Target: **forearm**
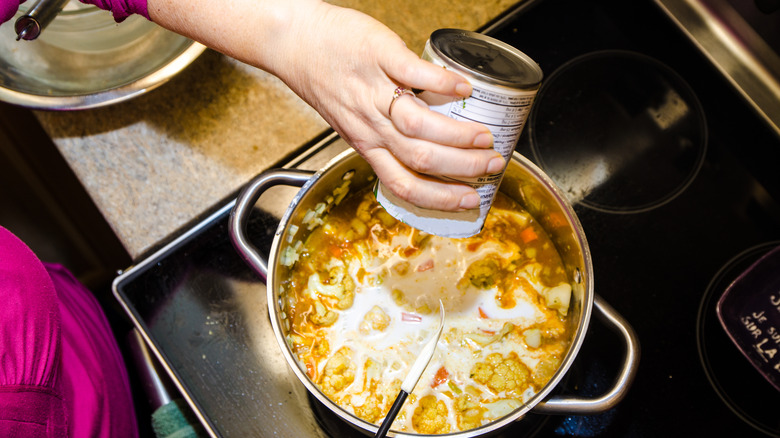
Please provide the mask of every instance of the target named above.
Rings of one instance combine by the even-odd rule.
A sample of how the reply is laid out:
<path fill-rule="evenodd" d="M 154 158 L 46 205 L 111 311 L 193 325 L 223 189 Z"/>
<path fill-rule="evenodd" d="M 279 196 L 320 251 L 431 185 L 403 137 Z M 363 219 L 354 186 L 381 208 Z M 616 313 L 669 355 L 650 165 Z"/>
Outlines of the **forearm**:
<path fill-rule="evenodd" d="M 195 40 L 211 48 L 241 61 L 278 75 L 281 69 L 280 64 L 285 62 L 285 55 L 296 49 L 295 43 L 308 44 L 305 40 L 301 41 L 297 40 L 297 30 L 306 25 L 304 21 L 309 17 L 315 16 L 323 6 L 321 0 L 235 0 L 231 1 L 209 0 L 148 0 L 148 8 L 150 19 L 165 28 Z"/>
<path fill-rule="evenodd" d="M 145 10 L 152 21 L 167 29 L 188 37 L 229 56 L 277 76 L 314 109 L 354 148 L 368 161 L 387 188 L 396 195 L 421 207 L 451 210 L 473 208 L 480 201 L 473 188 L 466 185 L 445 182 L 428 176 L 472 177 L 495 173 L 505 165 L 502 157 L 491 148 L 492 136 L 486 126 L 471 122 L 458 121 L 428 110 L 422 101 L 413 97 L 401 97 L 390 114 L 394 91 L 400 86 L 455 97 L 465 97 L 471 94 L 471 85 L 458 74 L 425 61 L 408 49 L 400 37 L 385 25 L 357 10 L 339 7 L 320 0 L 189 0 L 148 0 L 82 0 L 110 4 L 114 15 Z"/>

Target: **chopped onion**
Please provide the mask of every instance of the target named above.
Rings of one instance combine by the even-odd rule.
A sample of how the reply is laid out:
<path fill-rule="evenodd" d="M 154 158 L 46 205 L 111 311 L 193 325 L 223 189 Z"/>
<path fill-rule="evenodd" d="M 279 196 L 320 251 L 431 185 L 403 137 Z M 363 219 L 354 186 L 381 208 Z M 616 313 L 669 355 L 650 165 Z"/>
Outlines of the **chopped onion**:
<path fill-rule="evenodd" d="M 466 338 L 471 340 L 481 346 L 485 346 L 497 341 L 509 333 L 514 329 L 514 324 L 507 322 L 498 333 L 491 335 L 478 334 L 474 333 L 470 333 L 465 335 Z"/>
<path fill-rule="evenodd" d="M 298 225 L 293 224 L 291 225 L 290 225 L 287 237 L 287 243 L 291 243 L 295 235 L 299 229 Z"/>
<path fill-rule="evenodd" d="M 520 401 L 513 399 L 503 399 L 495 402 L 489 403 L 485 405 L 488 411 L 488 417 L 493 418 L 501 418 L 509 414 L 523 405 Z"/>

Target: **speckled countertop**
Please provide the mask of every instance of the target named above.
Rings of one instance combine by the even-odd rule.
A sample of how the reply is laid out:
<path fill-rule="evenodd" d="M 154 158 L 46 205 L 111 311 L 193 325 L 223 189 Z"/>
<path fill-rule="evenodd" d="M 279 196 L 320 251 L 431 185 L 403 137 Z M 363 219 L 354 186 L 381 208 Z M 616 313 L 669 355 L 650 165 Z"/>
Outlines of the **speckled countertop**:
<path fill-rule="evenodd" d="M 76 174 L 131 256 L 135 261 L 206 211 L 225 200 L 257 174 L 269 168 L 328 128 L 319 115 L 275 77 L 212 51 L 208 50 L 189 67 L 163 86 L 130 101 L 102 108 L 72 112 L 35 112 L 39 121 Z M 431 31 L 446 27 L 476 30 L 515 4 L 517 0 L 416 1 L 345 0 L 332 3 L 357 9 L 375 17 L 397 32 L 417 54 L 421 52 Z"/>

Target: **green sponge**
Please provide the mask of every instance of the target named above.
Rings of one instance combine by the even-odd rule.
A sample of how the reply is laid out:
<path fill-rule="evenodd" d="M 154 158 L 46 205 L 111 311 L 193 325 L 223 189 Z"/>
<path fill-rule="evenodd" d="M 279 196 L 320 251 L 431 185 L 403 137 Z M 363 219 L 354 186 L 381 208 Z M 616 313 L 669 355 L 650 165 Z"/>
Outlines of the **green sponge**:
<path fill-rule="evenodd" d="M 152 415 L 152 427 L 157 438 L 195 438 L 206 437 L 207 435 L 185 401 L 181 399 L 175 399 L 157 409 Z"/>

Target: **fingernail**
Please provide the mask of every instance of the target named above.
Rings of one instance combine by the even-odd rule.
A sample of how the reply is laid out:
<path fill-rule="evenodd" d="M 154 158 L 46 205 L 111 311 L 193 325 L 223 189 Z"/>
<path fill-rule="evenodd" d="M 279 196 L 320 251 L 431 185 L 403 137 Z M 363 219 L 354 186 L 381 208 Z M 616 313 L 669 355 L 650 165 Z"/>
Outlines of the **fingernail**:
<path fill-rule="evenodd" d="M 472 91 L 472 87 L 469 83 L 465 82 L 463 82 L 456 85 L 455 90 L 457 94 L 458 95 L 464 97 L 468 97 L 471 95 Z"/>
<path fill-rule="evenodd" d="M 506 162 L 503 157 L 499 157 L 494 158 L 489 161 L 487 169 L 487 173 L 490 174 L 500 173 L 505 168 Z"/>
<path fill-rule="evenodd" d="M 478 134 L 476 138 L 474 139 L 473 146 L 478 147 L 489 147 L 493 145 L 493 138 L 492 134 L 488 132 L 489 133 L 484 133 Z"/>
<path fill-rule="evenodd" d="M 475 208 L 479 205 L 480 199 L 477 194 L 470 194 L 461 198 L 459 206 L 462 210 Z"/>

